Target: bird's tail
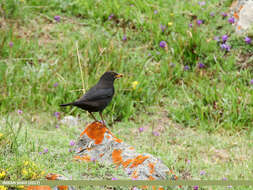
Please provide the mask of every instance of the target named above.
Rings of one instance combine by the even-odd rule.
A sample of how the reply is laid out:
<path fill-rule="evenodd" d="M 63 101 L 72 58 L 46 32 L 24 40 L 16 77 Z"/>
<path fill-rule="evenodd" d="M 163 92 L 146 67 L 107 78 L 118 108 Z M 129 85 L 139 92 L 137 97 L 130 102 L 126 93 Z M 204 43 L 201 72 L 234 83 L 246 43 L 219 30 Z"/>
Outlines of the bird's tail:
<path fill-rule="evenodd" d="M 72 103 L 61 104 L 60 106 L 64 106 L 62 107 L 66 106 L 73 105 L 74 102 L 70 102 Z"/>

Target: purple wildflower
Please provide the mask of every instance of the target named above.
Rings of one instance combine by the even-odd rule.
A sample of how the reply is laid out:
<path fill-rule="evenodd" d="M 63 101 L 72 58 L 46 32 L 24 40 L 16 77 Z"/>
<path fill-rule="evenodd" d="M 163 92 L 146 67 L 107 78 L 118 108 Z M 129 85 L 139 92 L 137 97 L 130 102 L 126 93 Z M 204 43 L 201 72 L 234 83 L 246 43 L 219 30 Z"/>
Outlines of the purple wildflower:
<path fill-rule="evenodd" d="M 54 18 L 54 19 L 56 22 L 60 22 L 61 17 L 58 15 L 57 14 Z"/>
<path fill-rule="evenodd" d="M 222 37 L 222 41 L 225 43 L 227 41 L 228 37 L 228 35 L 223 35 Z"/>
<path fill-rule="evenodd" d="M 155 52 L 157 53 L 155 54 L 160 55 L 160 52 L 158 51 Z"/>
<path fill-rule="evenodd" d="M 214 17 L 212 16 L 215 16 L 215 14 L 216 13 L 212 12 L 211 11 L 210 16 Z"/>
<path fill-rule="evenodd" d="M 22 114 L 24 112 L 22 110 L 18 110 L 18 114 Z"/>
<path fill-rule="evenodd" d="M 155 136 L 160 136 L 160 133 L 156 131 L 154 131 L 151 133 Z"/>
<path fill-rule="evenodd" d="M 9 42 L 9 46 L 12 47 L 13 47 L 14 43 L 13 42 Z"/>
<path fill-rule="evenodd" d="M 193 25 L 191 22 L 188 26 L 191 28 Z"/>
<path fill-rule="evenodd" d="M 94 162 L 97 160 L 95 158 L 91 158 L 91 161 Z"/>
<path fill-rule="evenodd" d="M 56 84 L 55 82 L 53 86 L 56 87 L 58 86 L 58 82 L 56 82 Z"/>
<path fill-rule="evenodd" d="M 39 152 L 40 156 L 42 153 L 43 152 Z"/>
<path fill-rule="evenodd" d="M 108 18 L 108 20 L 109 20 L 113 19 L 114 15 L 115 14 L 111 14 Z"/>
<path fill-rule="evenodd" d="M 250 84 L 253 85 L 253 79 L 251 79 Z"/>
<path fill-rule="evenodd" d="M 54 115 L 58 120 L 60 117 L 60 112 L 55 112 Z"/>
<path fill-rule="evenodd" d="M 187 160 L 187 164 L 190 164 L 192 162 L 189 160 Z"/>
<path fill-rule="evenodd" d="M 251 44 L 251 38 L 249 37 L 245 37 L 245 41 L 247 44 Z"/>
<path fill-rule="evenodd" d="M 224 18 L 228 16 L 227 13 L 223 12 L 221 14 L 223 17 Z"/>
<path fill-rule="evenodd" d="M 230 17 L 228 20 L 228 22 L 232 24 L 236 22 L 235 21 L 234 17 Z"/>
<path fill-rule="evenodd" d="M 113 177 L 111 180 L 118 180 L 118 179 Z"/>
<path fill-rule="evenodd" d="M 73 150 L 71 149 L 67 150 L 71 153 Z"/>
<path fill-rule="evenodd" d="M 59 125 L 57 123 L 56 128 L 59 128 Z"/>
<path fill-rule="evenodd" d="M 184 67 L 185 72 L 186 71 L 190 69 L 191 68 L 187 65 L 185 66 Z"/>
<path fill-rule="evenodd" d="M 204 1 L 200 2 L 197 3 L 201 6 L 203 6 L 207 3 Z"/>
<path fill-rule="evenodd" d="M 163 32 L 164 32 L 166 27 L 164 27 L 166 26 L 161 24 L 160 27 L 162 31 Z"/>
<path fill-rule="evenodd" d="M 70 146 L 74 146 L 75 145 L 75 141 L 71 140 L 69 144 Z"/>
<path fill-rule="evenodd" d="M 126 39 L 128 38 L 124 35 L 122 39 L 124 41 L 128 40 Z"/>
<path fill-rule="evenodd" d="M 204 171 L 200 171 L 200 175 L 205 175 L 207 173 Z"/>
<path fill-rule="evenodd" d="M 159 12 L 156 10 L 154 10 L 154 14 L 157 14 Z"/>
<path fill-rule="evenodd" d="M 202 24 L 203 24 L 203 20 L 197 20 L 198 27 L 199 26 Z"/>
<path fill-rule="evenodd" d="M 230 51 L 231 47 L 231 46 L 225 43 L 224 43 L 220 45 L 221 49 L 226 51 Z"/>
<path fill-rule="evenodd" d="M 45 148 L 43 152 L 44 154 L 48 153 L 48 148 Z"/>
<path fill-rule="evenodd" d="M 205 65 L 203 63 L 199 62 L 198 64 L 198 68 L 200 68 L 200 69 L 205 67 Z"/>
<path fill-rule="evenodd" d="M 229 184 L 228 188 L 232 188 L 231 184 L 230 186 Z"/>
<path fill-rule="evenodd" d="M 161 48 L 165 48 L 167 45 L 165 41 L 161 41 L 159 45 L 160 45 Z"/>
<path fill-rule="evenodd" d="M 200 188 L 198 186 L 193 186 L 195 187 L 192 189 L 197 190 Z"/>
<path fill-rule="evenodd" d="M 219 36 L 215 36 L 214 39 L 215 41 L 219 42 L 220 40 Z"/>
<path fill-rule="evenodd" d="M 139 131 L 140 133 L 144 131 L 144 128 L 142 127 L 138 129 L 140 130 Z"/>
<path fill-rule="evenodd" d="M 221 179 L 224 180 L 226 181 L 228 179 L 225 177 Z"/>
<path fill-rule="evenodd" d="M 152 56 L 151 55 L 151 53 L 148 53 L 148 57 Z"/>

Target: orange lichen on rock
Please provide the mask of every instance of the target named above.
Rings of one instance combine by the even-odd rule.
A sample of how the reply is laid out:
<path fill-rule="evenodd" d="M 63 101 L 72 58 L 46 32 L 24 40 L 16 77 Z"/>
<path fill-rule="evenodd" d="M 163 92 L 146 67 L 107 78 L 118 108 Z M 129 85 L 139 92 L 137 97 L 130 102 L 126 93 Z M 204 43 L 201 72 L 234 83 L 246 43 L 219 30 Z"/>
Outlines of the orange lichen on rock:
<path fill-rule="evenodd" d="M 47 174 L 45 178 L 48 180 L 56 180 L 60 177 L 59 176 L 58 174 L 50 173 L 48 174 Z"/>
<path fill-rule="evenodd" d="M 133 160 L 134 159 L 130 159 L 126 160 L 127 161 L 122 162 L 123 167 L 126 168 Z"/>
<path fill-rule="evenodd" d="M 85 134 L 90 138 L 94 140 L 95 142 L 95 144 L 99 144 L 103 142 L 105 132 L 109 130 L 104 126 L 106 125 L 104 125 L 99 122 L 94 122 L 92 123 L 86 127 L 86 129 L 82 132 L 80 136 L 83 136 Z"/>
<path fill-rule="evenodd" d="M 57 186 L 59 190 L 68 190 L 68 186 Z"/>
<path fill-rule="evenodd" d="M 235 12 L 234 15 L 235 18 L 238 19 L 239 19 L 239 16 L 237 12 Z"/>
<path fill-rule="evenodd" d="M 102 157 L 104 154 L 105 153 L 102 153 L 98 156 Z"/>
<path fill-rule="evenodd" d="M 51 186 L 29 186 L 24 188 L 27 190 L 53 190 L 49 187 Z"/>
<path fill-rule="evenodd" d="M 119 143 L 123 142 L 122 141 L 122 140 L 115 137 L 114 136 L 113 140 Z"/>
<path fill-rule="evenodd" d="M 149 163 L 149 165 L 148 165 L 150 168 L 150 173 L 151 175 L 154 171 L 154 164 L 153 163 Z"/>
<path fill-rule="evenodd" d="M 149 180 L 155 180 L 155 178 L 151 176 L 149 176 Z"/>
<path fill-rule="evenodd" d="M 163 187 L 159 187 L 158 190 L 164 190 L 164 188 Z"/>
<path fill-rule="evenodd" d="M 132 165 L 129 167 L 132 168 L 136 167 L 141 164 L 148 158 L 150 157 L 148 156 L 144 156 L 140 155 L 136 157 L 133 161 Z"/>
<path fill-rule="evenodd" d="M 91 160 L 90 156 L 86 155 L 82 156 L 75 156 L 74 159 L 78 160 L 87 161 L 91 161 Z"/>
<path fill-rule="evenodd" d="M 113 138 L 113 140 L 119 143 L 123 142 L 121 141 L 123 140 L 119 139 L 115 136 L 108 130 L 108 132 Z"/>
<path fill-rule="evenodd" d="M 114 163 L 119 166 L 123 161 L 121 154 L 122 150 L 118 149 L 114 149 L 116 150 L 113 150 L 112 154 L 112 158 L 113 162 Z"/>
<path fill-rule="evenodd" d="M 132 178 L 137 179 L 138 177 L 139 176 L 137 171 L 135 170 L 132 174 L 131 176 Z"/>

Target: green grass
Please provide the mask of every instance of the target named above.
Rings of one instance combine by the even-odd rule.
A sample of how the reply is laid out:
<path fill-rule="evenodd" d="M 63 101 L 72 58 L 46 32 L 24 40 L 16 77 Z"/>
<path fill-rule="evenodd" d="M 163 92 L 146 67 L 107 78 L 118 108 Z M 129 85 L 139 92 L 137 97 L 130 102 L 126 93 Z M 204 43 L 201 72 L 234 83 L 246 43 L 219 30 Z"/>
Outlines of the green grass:
<path fill-rule="evenodd" d="M 227 18 L 223 19 L 220 13 L 228 11 L 231 1 L 227 0 L 220 1 L 214 0 L 207 1 L 205 6 L 199 6 L 197 1 L 138 0 L 134 1 L 48 0 L 1 0 L 0 5 L 0 93 L 0 113 L 2 120 L 0 131 L 3 135 L 0 140 L 1 151 L 0 160 L 0 169 L 10 169 L 6 178 L 13 179 L 33 178 L 22 174 L 23 165 L 26 160 L 36 163 L 35 173 L 39 179 L 42 171 L 60 173 L 78 180 L 82 175 L 86 178 L 107 178 L 106 172 L 124 177 L 123 173 L 118 173 L 110 166 L 95 166 L 88 164 L 70 162 L 73 155 L 68 152 L 70 139 L 74 141 L 84 127 L 83 122 L 78 128 L 62 126 L 58 129 L 54 127 L 59 121 L 55 121 L 54 112 L 60 112 L 62 117 L 66 115 L 80 116 L 85 121 L 89 120 L 87 113 L 75 108 L 60 109 L 59 105 L 79 98 L 83 92 L 82 85 L 87 91 L 105 71 L 110 70 L 125 74 L 125 77 L 115 82 L 116 93 L 112 102 L 104 112 L 105 118 L 109 126 L 113 126 L 113 132 L 127 142 L 131 142 L 141 152 L 149 152 L 159 157 L 180 176 L 189 176 L 185 179 L 220 179 L 225 176 L 231 179 L 252 179 L 250 154 L 252 149 L 253 99 L 253 86 L 249 83 L 253 76 L 252 58 L 253 46 L 245 43 L 244 36 L 237 36 L 232 25 L 228 23 Z M 153 128 L 159 126 L 164 129 L 162 136 L 154 137 L 150 131 L 139 134 L 137 128 L 152 123 Z M 231 52 L 223 52 L 213 37 L 229 34 L 228 42 L 231 46 Z M 49 148 L 49 154 L 37 155 L 45 148 Z M 203 25 L 197 26 L 195 18 L 204 20 Z M 160 41 L 166 41 L 167 47 L 162 49 L 159 45 Z M 60 23 L 54 20 L 54 15 L 61 15 Z M 78 58 L 82 68 L 84 85 L 82 81 Z M 197 68 L 199 61 L 206 66 L 202 69 Z M 208 175 L 199 176 L 200 170 L 205 170 Z M 83 166 L 92 168 L 85 175 Z M 160 25 L 166 25 L 165 32 L 161 30 Z M 132 88 L 135 81 L 139 82 L 136 88 Z M 185 159 L 192 160 L 188 166 Z M 17 110 L 22 110 L 24 114 L 18 114 Z M 185 65 L 189 66 L 189 70 L 184 70 Z M 128 37 L 126 41 L 122 40 L 124 36 Z M 210 16 L 211 11 L 215 16 Z M 193 27 L 188 27 L 191 22 Z M 172 25 L 168 26 L 169 21 Z"/>

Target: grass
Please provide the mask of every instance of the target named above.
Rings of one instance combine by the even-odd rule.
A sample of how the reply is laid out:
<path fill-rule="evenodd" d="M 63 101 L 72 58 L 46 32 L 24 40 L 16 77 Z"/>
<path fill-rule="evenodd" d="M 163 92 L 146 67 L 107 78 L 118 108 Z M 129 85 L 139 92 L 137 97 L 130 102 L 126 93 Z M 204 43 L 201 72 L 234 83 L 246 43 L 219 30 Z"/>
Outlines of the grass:
<path fill-rule="evenodd" d="M 233 26 L 219 14 L 227 11 L 231 1 L 225 0 L 221 1 L 211 0 L 201 7 L 197 1 L 171 1 L 157 0 L 118 1 L 44 0 L 2 0 L 0 4 L 0 36 L 0 106 L 1 123 L 0 131 L 3 135 L 0 139 L 1 152 L 0 159 L 0 168 L 8 172 L 3 179 L 24 179 L 41 178 L 43 173 L 54 172 L 78 179 L 82 176 L 86 178 L 110 178 L 115 176 L 124 178 L 124 174 L 110 166 L 105 166 L 71 162 L 73 154 L 68 151 L 70 140 L 75 140 L 89 119 L 87 113 L 74 108 L 60 109 L 59 104 L 75 100 L 91 87 L 106 70 L 114 70 L 126 76 L 115 82 L 116 94 L 112 102 L 104 112 L 108 125 L 113 127 L 113 132 L 125 141 L 133 144 L 140 152 L 149 152 L 159 157 L 180 176 L 186 179 L 221 179 L 225 176 L 229 179 L 252 179 L 252 162 L 250 158 L 252 147 L 253 101 L 251 81 L 252 77 L 252 58 L 253 46 L 244 42 L 244 36 L 235 35 Z M 61 112 L 61 118 L 67 115 L 83 118 L 77 127 L 61 126 L 54 116 L 54 112 Z M 229 36 L 227 43 L 231 45 L 231 50 L 227 52 L 222 50 L 213 37 L 225 35 Z M 158 138 L 152 134 L 152 128 L 161 134 Z M 143 126 L 147 128 L 143 133 L 138 133 L 138 128 Z M 168 45 L 163 49 L 159 45 L 162 40 Z M 53 19 L 55 15 L 60 15 L 60 23 Z M 37 156 L 47 148 L 50 152 Z M 200 176 L 200 170 L 205 170 L 206 175 Z M 203 24 L 197 25 L 197 20 L 203 20 Z M 204 64 L 204 68 L 197 67 L 200 62 Z M 18 110 L 22 110 L 23 114 L 17 114 Z M 189 70 L 184 70 L 185 66 L 189 66 Z M 84 167 L 90 168 L 87 173 Z M 27 160 L 29 164 L 23 168 Z M 164 32 L 160 25 L 165 26 Z M 187 159 L 192 162 L 187 165 Z M 58 124 L 60 128 L 54 128 Z M 209 15 L 213 12 L 214 16 Z"/>

